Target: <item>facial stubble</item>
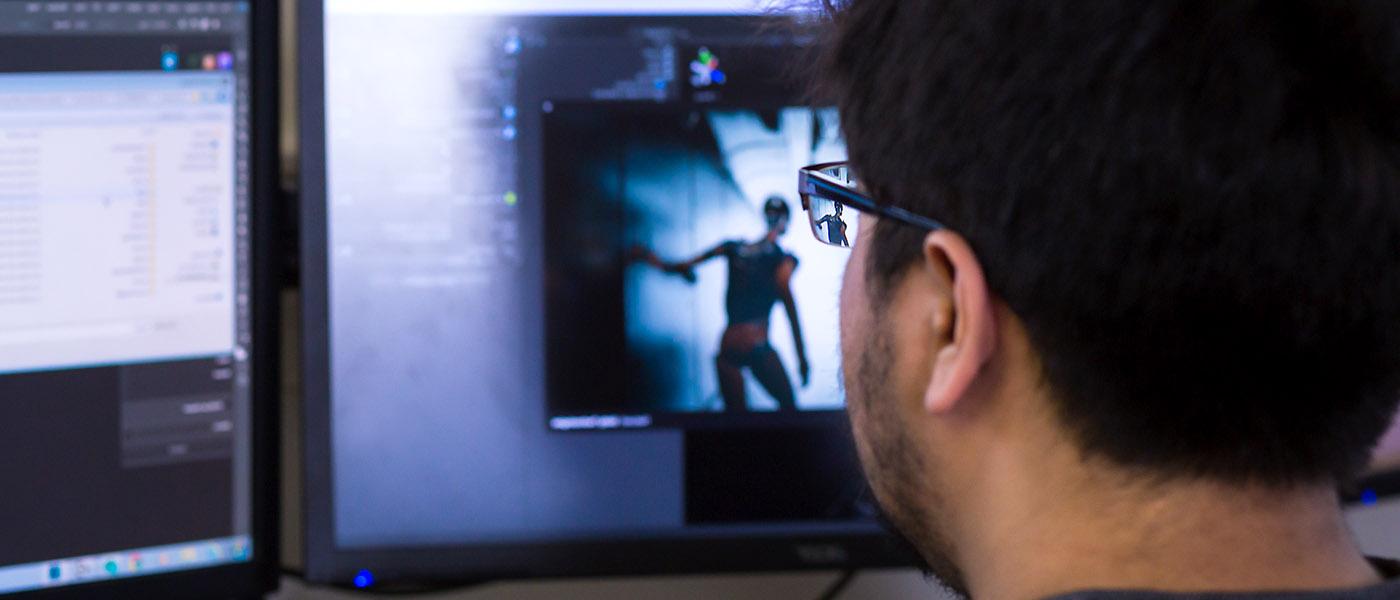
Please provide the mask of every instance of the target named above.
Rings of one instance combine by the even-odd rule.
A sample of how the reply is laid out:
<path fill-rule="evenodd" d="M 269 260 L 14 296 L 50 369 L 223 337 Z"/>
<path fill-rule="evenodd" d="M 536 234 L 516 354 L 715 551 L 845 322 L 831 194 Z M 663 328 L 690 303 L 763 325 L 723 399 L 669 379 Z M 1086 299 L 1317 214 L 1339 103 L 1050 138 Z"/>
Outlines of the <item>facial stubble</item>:
<path fill-rule="evenodd" d="M 876 301 L 869 304 L 873 313 L 867 323 L 871 324 L 855 363 L 855 373 L 851 373 L 850 360 L 843 360 L 843 377 L 856 383 L 853 395 L 848 385 L 848 408 L 863 467 L 882 514 L 897 542 L 911 550 L 910 555 L 922 558 L 924 572 L 959 596 L 968 596 L 963 572 L 954 561 L 954 548 L 939 523 L 950 517 L 942 513 L 945 502 L 937 484 L 937 474 L 930 471 L 906 422 L 899 413 L 899 398 L 892 378 L 896 357 L 892 324 L 880 317 L 886 307 Z"/>

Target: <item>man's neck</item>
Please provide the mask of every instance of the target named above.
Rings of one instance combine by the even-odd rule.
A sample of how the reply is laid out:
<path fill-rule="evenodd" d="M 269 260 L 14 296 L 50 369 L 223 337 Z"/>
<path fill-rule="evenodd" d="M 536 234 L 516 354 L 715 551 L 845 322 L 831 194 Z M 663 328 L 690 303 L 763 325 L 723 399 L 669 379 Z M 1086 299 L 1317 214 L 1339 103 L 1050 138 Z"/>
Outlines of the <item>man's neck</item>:
<path fill-rule="evenodd" d="M 984 509 L 1005 511 L 1000 515 L 983 515 L 992 526 L 959 552 L 974 598 L 1028 599 L 1093 589 L 1149 589 L 1181 592 L 1334 589 L 1375 584 L 1379 578 L 1353 543 L 1333 490 L 1325 486 L 1281 490 L 1238 487 L 1199 481 L 1134 485 L 1082 478 L 1078 481 L 1044 482 L 1056 487 L 1013 491 L 1000 508 L 989 505 Z"/>

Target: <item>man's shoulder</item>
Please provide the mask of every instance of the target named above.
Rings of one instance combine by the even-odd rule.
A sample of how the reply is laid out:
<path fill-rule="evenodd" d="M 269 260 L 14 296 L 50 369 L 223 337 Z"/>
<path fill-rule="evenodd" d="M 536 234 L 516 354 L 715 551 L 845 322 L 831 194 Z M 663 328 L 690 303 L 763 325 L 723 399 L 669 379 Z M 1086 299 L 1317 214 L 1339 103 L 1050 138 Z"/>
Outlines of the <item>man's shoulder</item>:
<path fill-rule="evenodd" d="M 1400 581 L 1392 580 L 1368 587 L 1347 589 L 1289 592 L 1255 592 L 1227 593 L 1221 592 L 1177 593 L 1138 591 L 1098 591 L 1080 592 L 1057 596 L 1049 600 L 1391 600 L 1400 599 Z"/>
<path fill-rule="evenodd" d="M 1209 592 L 1203 593 L 1176 593 L 1141 591 L 1086 591 L 1057 596 L 1048 600 L 1383 600 L 1400 599 L 1400 561 L 1390 559 L 1370 558 L 1370 562 L 1385 581 L 1368 587 L 1333 590 L 1286 592 L 1260 592 L 1238 593 Z"/>

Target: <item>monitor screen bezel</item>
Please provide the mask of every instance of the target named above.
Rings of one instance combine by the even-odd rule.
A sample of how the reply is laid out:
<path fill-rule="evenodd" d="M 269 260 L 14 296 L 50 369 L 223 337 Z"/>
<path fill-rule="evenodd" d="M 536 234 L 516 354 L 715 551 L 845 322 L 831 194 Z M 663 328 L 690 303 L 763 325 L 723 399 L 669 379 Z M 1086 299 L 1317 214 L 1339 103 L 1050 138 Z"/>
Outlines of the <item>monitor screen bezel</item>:
<path fill-rule="evenodd" d="M 277 428 L 279 383 L 277 361 L 279 355 L 277 290 L 281 283 L 278 272 L 277 224 L 279 171 L 277 145 L 278 119 L 278 9 L 277 0 L 249 0 L 250 99 L 250 169 L 251 313 L 254 342 L 250 356 L 252 453 L 251 522 L 252 558 L 247 562 L 39 589 L 0 596 L 7 600 L 61 600 L 112 597 L 188 599 L 225 598 L 261 598 L 277 586 L 279 558 L 278 529 L 278 483 Z"/>
<path fill-rule="evenodd" d="M 352 549 L 338 547 L 335 538 L 331 418 L 326 180 L 324 0 L 300 1 L 297 14 L 301 223 L 300 241 L 303 474 L 302 479 L 303 563 L 307 580 L 349 586 L 361 570 L 370 570 L 376 583 L 452 583 L 540 577 L 605 576 L 903 567 L 912 564 L 904 549 L 886 534 L 802 535 L 655 540 L 620 539 L 580 542 L 547 542 L 508 544 L 478 544 Z"/>

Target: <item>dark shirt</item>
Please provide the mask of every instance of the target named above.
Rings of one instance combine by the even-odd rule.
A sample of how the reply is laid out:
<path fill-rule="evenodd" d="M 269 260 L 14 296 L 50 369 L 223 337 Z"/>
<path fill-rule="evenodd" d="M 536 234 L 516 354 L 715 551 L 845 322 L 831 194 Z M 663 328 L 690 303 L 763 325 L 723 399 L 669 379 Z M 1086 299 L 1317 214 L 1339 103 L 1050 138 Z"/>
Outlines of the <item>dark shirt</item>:
<path fill-rule="evenodd" d="M 1372 558 L 1372 563 L 1386 581 L 1377 585 L 1354 589 L 1296 592 L 1216 593 L 1174 593 L 1139 591 L 1086 591 L 1056 596 L 1046 600 L 1391 600 L 1400 599 L 1400 562 Z"/>
<path fill-rule="evenodd" d="M 729 323 L 766 322 L 769 318 L 773 305 L 778 300 L 777 269 L 787 261 L 792 261 L 795 269 L 797 259 L 783 251 L 777 244 L 762 243 L 750 245 L 737 241 L 731 241 L 721 245 L 722 254 L 728 259 L 729 273 L 728 289 L 726 293 L 726 307 Z"/>

